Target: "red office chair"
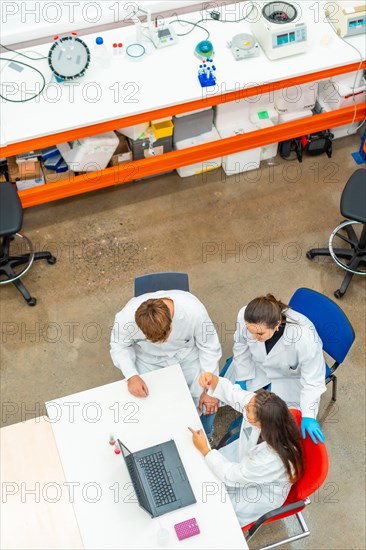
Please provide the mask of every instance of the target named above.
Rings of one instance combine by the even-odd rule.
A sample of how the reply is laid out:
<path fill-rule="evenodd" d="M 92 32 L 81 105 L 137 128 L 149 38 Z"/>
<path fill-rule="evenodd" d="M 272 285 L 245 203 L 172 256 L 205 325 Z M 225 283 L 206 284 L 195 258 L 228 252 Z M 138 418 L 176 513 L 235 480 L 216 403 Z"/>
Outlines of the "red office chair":
<path fill-rule="evenodd" d="M 301 533 L 261 548 L 263 550 L 276 547 L 308 536 L 310 532 L 301 513 L 302 510 L 311 502 L 309 497 L 321 486 L 327 477 L 328 469 L 328 456 L 326 448 L 323 443 L 314 444 L 308 434 L 306 439 L 302 440 L 304 455 L 304 475 L 299 481 L 293 484 L 286 500 L 282 506 L 263 515 L 256 521 L 242 527 L 243 532 L 247 531 L 249 532 L 246 538 L 247 542 L 251 539 L 263 524 L 272 522 L 295 514 L 302 530 Z M 301 412 L 298 410 L 290 409 L 299 428 L 301 423 Z"/>

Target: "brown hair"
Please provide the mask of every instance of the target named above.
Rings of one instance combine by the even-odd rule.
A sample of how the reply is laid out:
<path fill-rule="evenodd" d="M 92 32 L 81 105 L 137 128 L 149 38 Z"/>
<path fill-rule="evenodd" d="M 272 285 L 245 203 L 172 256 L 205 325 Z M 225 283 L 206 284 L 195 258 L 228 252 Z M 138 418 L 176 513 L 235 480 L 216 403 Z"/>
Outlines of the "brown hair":
<path fill-rule="evenodd" d="M 302 477 L 304 469 L 304 463 L 302 447 L 299 430 L 293 417 L 286 404 L 280 397 L 273 393 L 265 390 L 261 390 L 255 395 L 254 404 L 256 421 L 260 422 L 262 439 L 278 453 L 284 465 L 289 478 L 290 482 L 294 483 Z"/>
<path fill-rule="evenodd" d="M 269 328 L 274 329 L 279 323 L 287 321 L 285 313 L 289 308 L 289 306 L 281 301 L 276 299 L 272 294 L 268 294 L 265 296 L 261 296 L 254 299 L 246 306 L 244 314 L 244 319 L 247 323 L 260 324 L 264 324 Z"/>
<path fill-rule="evenodd" d="M 148 340 L 154 343 L 165 341 L 171 329 L 172 318 L 168 306 L 160 299 L 150 299 L 140 304 L 135 313 L 135 321 Z"/>

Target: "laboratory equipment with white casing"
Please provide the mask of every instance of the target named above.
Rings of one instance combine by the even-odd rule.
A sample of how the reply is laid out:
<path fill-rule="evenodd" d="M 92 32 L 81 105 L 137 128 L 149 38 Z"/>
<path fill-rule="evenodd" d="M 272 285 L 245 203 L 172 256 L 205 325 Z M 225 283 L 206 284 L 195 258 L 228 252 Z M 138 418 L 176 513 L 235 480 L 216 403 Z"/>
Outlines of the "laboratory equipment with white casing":
<path fill-rule="evenodd" d="M 305 22 L 301 20 L 301 10 L 291 3 L 275 1 L 277 2 L 254 2 L 254 14 L 251 16 L 250 27 L 264 52 L 270 60 L 275 60 L 307 52 L 307 27 Z"/>
<path fill-rule="evenodd" d="M 334 0 L 325 4 L 325 12 L 329 22 L 335 29 L 338 35 L 342 37 L 348 36 L 352 36 L 366 32 L 366 5 L 365 0 Z"/>

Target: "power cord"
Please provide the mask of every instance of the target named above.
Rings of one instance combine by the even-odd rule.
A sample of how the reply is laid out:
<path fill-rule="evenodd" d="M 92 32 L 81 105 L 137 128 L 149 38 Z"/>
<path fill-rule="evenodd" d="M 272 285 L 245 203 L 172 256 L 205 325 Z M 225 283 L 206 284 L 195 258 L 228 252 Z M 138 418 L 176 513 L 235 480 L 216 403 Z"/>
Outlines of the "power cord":
<path fill-rule="evenodd" d="M 41 88 L 39 92 L 28 98 L 19 100 L 12 99 L 4 96 L 0 93 L 0 98 L 10 102 L 17 103 L 23 103 L 34 99 L 43 93 L 44 90 L 47 83 L 44 74 L 37 68 L 32 66 L 25 62 L 16 60 L 16 55 L 14 58 L 10 58 L 4 57 L 0 55 L 0 61 L 8 61 L 9 63 L 13 62 L 19 65 L 29 68 L 37 73 L 41 76 Z M 30 60 L 35 61 L 47 59 L 47 56 L 31 57 L 27 55 L 16 50 L 10 48 L 1 44 L 0 43 L 0 47 L 14 53 L 19 56 L 22 56 Z M 1 87 L 5 84 L 1 83 Z"/>

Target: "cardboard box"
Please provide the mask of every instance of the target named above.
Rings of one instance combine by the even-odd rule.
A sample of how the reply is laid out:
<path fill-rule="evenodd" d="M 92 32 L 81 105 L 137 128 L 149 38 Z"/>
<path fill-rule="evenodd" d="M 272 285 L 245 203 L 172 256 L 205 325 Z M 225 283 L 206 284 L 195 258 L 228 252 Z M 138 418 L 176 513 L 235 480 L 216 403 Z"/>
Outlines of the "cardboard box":
<path fill-rule="evenodd" d="M 61 180 L 66 179 L 68 178 L 72 180 L 73 179 L 75 175 L 73 171 L 57 172 L 48 169 L 44 167 L 43 166 L 43 171 L 45 183 L 47 184 L 57 182 Z"/>
<path fill-rule="evenodd" d="M 117 131 L 116 130 L 116 134 L 119 140 L 119 144 L 108 166 L 115 166 L 126 162 L 130 162 L 132 159 L 132 152 L 130 148 L 126 137 L 122 134 Z"/>
<path fill-rule="evenodd" d="M 18 164 L 16 161 L 16 156 L 11 156 L 13 157 L 9 157 L 7 161 L 10 181 L 14 182 L 32 180 L 42 179 L 43 181 L 43 176 L 40 163 L 38 160 L 34 162 L 33 161 L 23 162 Z"/>

